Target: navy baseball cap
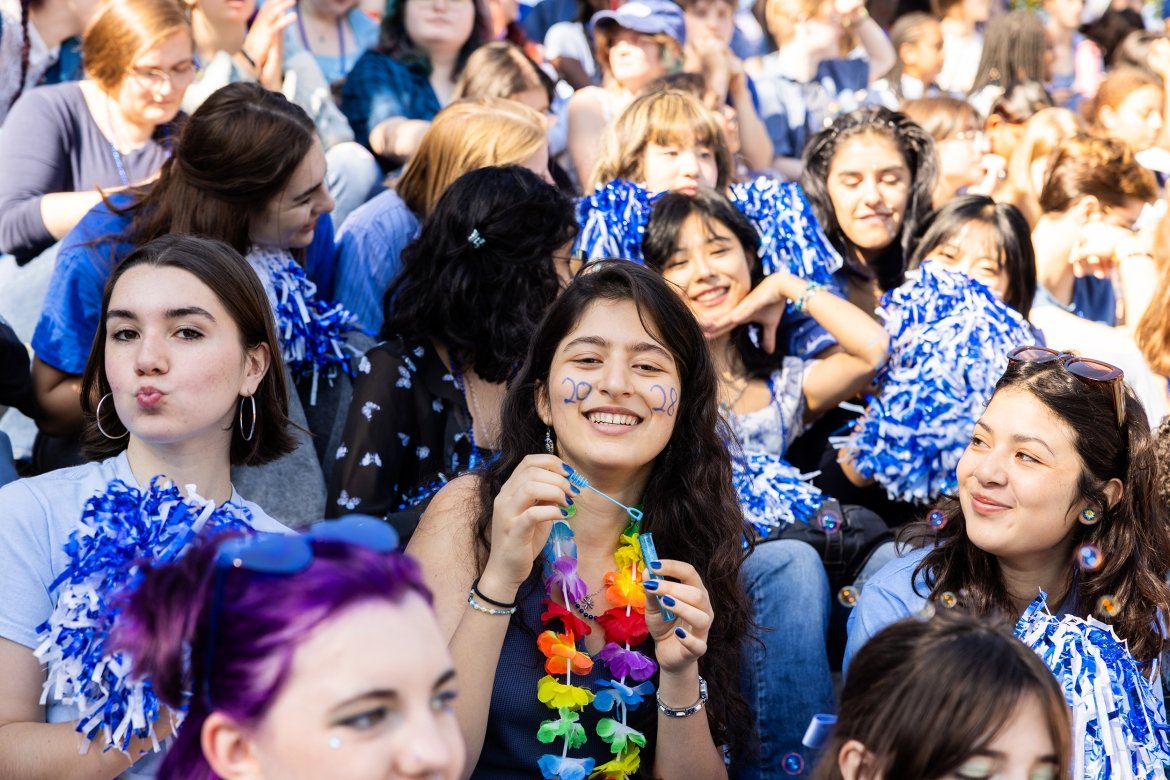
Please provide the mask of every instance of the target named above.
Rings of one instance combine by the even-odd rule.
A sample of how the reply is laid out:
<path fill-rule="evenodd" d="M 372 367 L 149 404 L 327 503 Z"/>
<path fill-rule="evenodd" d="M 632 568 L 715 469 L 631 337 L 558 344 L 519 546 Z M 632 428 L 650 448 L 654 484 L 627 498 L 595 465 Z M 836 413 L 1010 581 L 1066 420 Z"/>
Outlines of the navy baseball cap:
<path fill-rule="evenodd" d="M 685 23 L 681 8 L 670 0 L 630 0 L 612 11 L 600 11 L 593 16 L 590 22 L 592 28 L 606 31 L 618 26 L 646 35 L 664 34 L 676 40 L 680 46 L 685 45 Z"/>

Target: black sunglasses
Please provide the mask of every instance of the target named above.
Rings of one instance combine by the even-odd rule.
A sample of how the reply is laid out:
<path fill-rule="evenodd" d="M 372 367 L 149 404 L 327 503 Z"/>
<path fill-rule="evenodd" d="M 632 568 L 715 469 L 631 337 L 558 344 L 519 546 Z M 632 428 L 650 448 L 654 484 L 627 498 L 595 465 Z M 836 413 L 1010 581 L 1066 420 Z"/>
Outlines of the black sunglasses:
<path fill-rule="evenodd" d="M 1012 350 L 1007 356 L 1009 363 L 1047 363 L 1058 361 L 1072 374 L 1082 380 L 1097 385 L 1108 386 L 1112 391 L 1116 417 L 1119 427 L 1123 427 L 1126 419 L 1125 402 L 1125 392 L 1123 384 L 1124 373 L 1122 369 L 1099 360 L 1077 356 L 1040 346 L 1023 346 Z"/>
<path fill-rule="evenodd" d="M 314 558 L 313 542 L 341 542 L 360 546 L 381 553 L 390 553 L 398 547 L 399 537 L 395 530 L 383 521 L 365 515 L 350 515 L 337 520 L 317 522 L 303 534 L 258 533 L 251 536 L 227 539 L 220 545 L 214 561 L 215 573 L 212 602 L 203 667 L 202 696 L 207 712 L 212 711 L 211 680 L 217 649 L 217 640 L 223 605 L 223 595 L 228 572 L 236 568 L 264 574 L 291 575 L 307 570 Z"/>

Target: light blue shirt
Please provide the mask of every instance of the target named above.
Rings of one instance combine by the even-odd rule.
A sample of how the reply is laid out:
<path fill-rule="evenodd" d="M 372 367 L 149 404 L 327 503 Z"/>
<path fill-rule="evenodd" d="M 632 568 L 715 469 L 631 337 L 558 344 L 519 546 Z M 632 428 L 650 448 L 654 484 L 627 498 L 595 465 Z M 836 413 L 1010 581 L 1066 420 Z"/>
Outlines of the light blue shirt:
<path fill-rule="evenodd" d="M 376 334 L 383 324 L 383 297 L 387 287 L 401 268 L 400 252 L 419 234 L 420 221 L 394 189 L 388 189 L 353 211 L 338 231 L 336 252 L 337 300 L 358 318 L 359 327 Z"/>
<path fill-rule="evenodd" d="M 311 46 L 307 46 L 301 36 L 301 28 L 297 22 L 284 29 L 285 58 L 290 57 L 298 52 L 307 51 L 312 55 L 320 67 L 327 83 L 331 84 L 345 78 L 361 55 L 376 44 L 379 36 L 379 25 L 357 7 L 346 13 L 345 22 L 349 26 L 357 45 L 352 52 L 347 46 L 344 60 L 338 56 L 326 56 L 313 51 Z"/>

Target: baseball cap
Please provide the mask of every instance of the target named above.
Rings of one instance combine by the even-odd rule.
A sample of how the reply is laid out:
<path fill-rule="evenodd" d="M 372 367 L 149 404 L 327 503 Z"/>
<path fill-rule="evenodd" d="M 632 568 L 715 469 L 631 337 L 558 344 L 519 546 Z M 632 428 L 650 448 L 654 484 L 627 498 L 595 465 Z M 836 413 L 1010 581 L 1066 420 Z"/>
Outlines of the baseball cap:
<path fill-rule="evenodd" d="M 678 5 L 670 0 L 631 0 L 612 11 L 600 11 L 593 16 L 590 22 L 592 28 L 603 30 L 618 26 L 646 35 L 665 34 L 674 39 L 681 45 L 685 44 L 685 25 L 682 10 Z"/>

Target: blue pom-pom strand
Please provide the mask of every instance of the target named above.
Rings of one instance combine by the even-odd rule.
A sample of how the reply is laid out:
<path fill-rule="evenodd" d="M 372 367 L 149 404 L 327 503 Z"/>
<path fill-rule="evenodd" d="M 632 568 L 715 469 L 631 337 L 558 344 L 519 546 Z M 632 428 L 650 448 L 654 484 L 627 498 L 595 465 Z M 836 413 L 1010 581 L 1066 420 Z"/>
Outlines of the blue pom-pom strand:
<path fill-rule="evenodd" d="M 591 194 L 582 198 L 577 205 L 577 218 L 580 229 L 574 248 L 576 252 L 582 252 L 586 260 L 611 258 L 624 259 L 643 265 L 642 242 L 653 204 L 660 196 L 650 196 L 643 187 L 618 178 L 601 186 Z"/>
<path fill-rule="evenodd" d="M 967 276 L 925 263 L 918 278 L 884 295 L 879 313 L 890 336 L 890 359 L 874 379 L 879 389 L 849 435 L 833 442 L 847 454 L 857 472 L 884 487 L 891 499 L 921 504 L 957 489 L 955 467 L 972 434 L 975 423 L 1006 366 L 1006 354 L 1013 348 L 1034 342 L 1034 336 L 1026 321 L 992 294 L 988 288 Z"/>
<path fill-rule="evenodd" d="M 247 259 L 261 279 L 270 297 L 283 359 L 296 379 L 311 376 L 310 406 L 316 404 L 318 380 L 323 377 L 331 384 L 342 373 L 353 376 L 350 359 L 353 354 L 345 339 L 346 335 L 356 329 L 357 318 L 340 304 L 317 299 L 317 286 L 308 278 L 303 269 L 287 252 L 263 248 L 252 248 Z"/>
<path fill-rule="evenodd" d="M 767 538 L 794 522 L 810 523 L 823 505 L 824 494 L 808 481 L 811 475 L 802 475 L 799 470 L 780 457 L 770 453 L 758 452 L 745 453 L 733 451 L 732 460 L 733 482 L 745 517 L 761 537 Z"/>
<path fill-rule="evenodd" d="M 1057 678 L 1071 709 L 1073 725 L 1073 777 L 1088 780 L 1110 780 L 1114 778 L 1161 779 L 1165 777 L 1164 766 L 1170 763 L 1170 731 L 1163 702 L 1153 683 L 1142 674 L 1142 668 L 1110 626 L 1090 617 L 1086 620 L 1074 615 L 1056 617 L 1047 612 L 1046 595 L 1042 592 L 1023 613 L 1015 626 L 1014 634 L 1035 651 Z"/>
<path fill-rule="evenodd" d="M 92 742 L 100 739 L 105 749 L 115 748 L 126 752 L 134 739 L 150 739 L 157 750 L 153 726 L 160 716 L 160 703 L 149 681 L 130 677 L 131 661 L 124 653 L 110 653 L 106 644 L 119 612 L 115 606 L 138 584 L 142 564 L 177 560 L 197 536 L 233 531 L 248 532 L 253 525 L 249 509 L 228 502 L 218 507 L 195 497 L 184 499 L 177 488 L 156 478 L 144 492 L 116 480 L 86 503 L 79 525 L 64 545 L 68 563 L 50 587 L 57 601 L 50 618 L 38 627 L 37 658 L 48 667 L 41 703 L 51 700 L 80 709 L 77 730 Z M 184 712 L 172 712 L 177 727 Z"/>

